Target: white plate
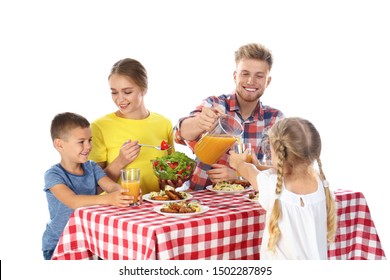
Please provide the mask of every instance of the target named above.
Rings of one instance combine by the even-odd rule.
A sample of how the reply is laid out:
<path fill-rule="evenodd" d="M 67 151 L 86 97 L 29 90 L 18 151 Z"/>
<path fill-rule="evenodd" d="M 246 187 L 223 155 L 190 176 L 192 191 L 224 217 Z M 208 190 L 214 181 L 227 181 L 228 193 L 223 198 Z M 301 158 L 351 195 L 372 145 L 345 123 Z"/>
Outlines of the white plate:
<path fill-rule="evenodd" d="M 145 200 L 152 203 L 159 204 L 163 204 L 171 202 L 176 202 L 185 201 L 191 199 L 193 196 L 191 194 L 187 193 L 187 197 L 183 199 L 179 200 L 164 200 L 162 201 L 158 200 L 154 200 L 150 199 L 150 194 L 146 194 L 142 196 L 143 200 Z"/>
<path fill-rule="evenodd" d="M 228 191 L 218 190 L 214 190 L 213 186 L 211 185 L 210 185 L 206 187 L 207 190 L 218 193 L 229 194 L 234 194 L 241 193 L 251 190 L 253 190 L 252 186 L 250 186 L 244 189 L 244 190 Z"/>
<path fill-rule="evenodd" d="M 173 213 L 161 212 L 160 209 L 164 206 L 162 205 L 160 206 L 158 206 L 154 207 L 154 211 L 165 216 L 169 217 L 182 218 L 186 218 L 194 216 L 205 213 L 206 212 L 210 209 L 209 208 L 208 206 L 200 205 L 200 210 L 199 212 L 187 213 Z"/>

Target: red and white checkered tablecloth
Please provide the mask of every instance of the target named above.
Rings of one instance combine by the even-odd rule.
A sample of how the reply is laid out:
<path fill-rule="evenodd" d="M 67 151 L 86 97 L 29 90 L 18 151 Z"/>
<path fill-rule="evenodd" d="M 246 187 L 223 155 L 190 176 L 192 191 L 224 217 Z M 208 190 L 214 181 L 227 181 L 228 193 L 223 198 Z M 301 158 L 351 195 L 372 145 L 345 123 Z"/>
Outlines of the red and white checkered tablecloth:
<path fill-rule="evenodd" d="M 178 259 L 182 260 L 197 259 L 260 259 L 260 251 L 261 239 L 265 223 L 265 212 L 259 205 L 249 201 L 244 197 L 248 193 L 235 195 L 218 194 L 208 191 L 192 192 L 194 199 L 199 199 L 205 203 L 213 203 L 240 206 L 236 208 L 215 207 L 211 206 L 209 211 L 200 215 L 189 218 L 180 218 L 166 217 L 153 211 L 154 207 L 159 205 L 145 202 L 141 206 L 131 207 L 125 209 L 108 206 L 96 206 L 77 209 L 71 217 L 61 237 L 52 259 L 92 259 L 96 256 L 109 260 L 132 259 L 140 260 L 149 259 Z M 336 191 L 336 197 L 338 204 L 338 229 L 335 243 L 329 247 L 329 259 L 386 259 L 383 251 L 365 199 L 362 193 L 349 191 Z"/>
<path fill-rule="evenodd" d="M 153 208 L 159 205 L 145 202 L 140 206 L 125 208 L 118 208 L 110 206 L 96 206 L 77 209 L 71 217 L 62 235 L 52 259 L 87 259 L 97 255 L 102 258 L 114 260 L 123 259 L 135 259 L 139 260 L 152 259 L 178 259 L 182 260 L 197 259 L 259 259 L 260 255 L 261 235 L 264 227 L 265 211 L 256 204 L 245 199 L 243 194 L 219 194 L 205 190 L 192 193 L 194 199 L 198 199 L 205 203 L 216 203 L 220 205 L 238 205 L 239 207 L 231 208 L 209 205 L 209 211 L 199 215 L 187 218 L 167 217 L 155 212 Z M 123 215 L 117 215 L 124 212 L 127 212 Z"/>
<path fill-rule="evenodd" d="M 329 259 L 333 260 L 337 259 L 346 260 L 350 260 L 354 259 L 361 260 L 382 260 L 386 259 L 385 254 L 382 248 L 378 234 L 373 221 L 364 195 L 360 192 L 341 190 L 336 190 L 336 195 L 338 218 L 338 224 L 335 241 L 335 242 L 329 245 L 328 255 Z"/>

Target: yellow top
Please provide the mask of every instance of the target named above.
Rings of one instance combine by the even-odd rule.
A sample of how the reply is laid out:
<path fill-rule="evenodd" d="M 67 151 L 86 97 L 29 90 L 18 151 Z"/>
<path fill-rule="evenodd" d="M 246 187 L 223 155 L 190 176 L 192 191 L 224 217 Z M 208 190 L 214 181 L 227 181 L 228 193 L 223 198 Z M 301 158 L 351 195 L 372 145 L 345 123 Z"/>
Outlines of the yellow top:
<path fill-rule="evenodd" d="M 127 168 L 134 167 L 140 168 L 141 176 L 141 188 L 144 195 L 153 191 L 160 191 L 158 180 L 153 171 L 151 160 L 174 152 L 173 133 L 171 121 L 165 117 L 159 114 L 151 112 L 148 118 L 141 120 L 136 120 L 121 118 L 115 115 L 115 113 L 111 113 L 100 118 L 91 123 L 92 137 L 92 150 L 89 156 L 90 159 L 96 162 L 107 162 L 108 166 L 119 154 L 120 147 L 128 140 L 138 140 L 139 143 L 160 146 L 163 140 L 167 141 L 172 148 L 164 151 L 160 151 L 153 148 L 149 148 L 143 147 L 135 161 L 128 165 Z"/>

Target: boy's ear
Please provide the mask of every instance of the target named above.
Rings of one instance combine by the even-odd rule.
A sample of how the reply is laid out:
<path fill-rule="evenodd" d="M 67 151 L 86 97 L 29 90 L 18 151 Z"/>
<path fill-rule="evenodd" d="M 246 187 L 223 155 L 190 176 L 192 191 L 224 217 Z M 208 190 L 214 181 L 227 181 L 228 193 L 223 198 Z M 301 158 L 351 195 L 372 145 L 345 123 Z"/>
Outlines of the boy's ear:
<path fill-rule="evenodd" d="M 61 139 L 57 138 L 53 141 L 54 146 L 57 150 L 61 150 L 63 148 L 62 141 Z"/>

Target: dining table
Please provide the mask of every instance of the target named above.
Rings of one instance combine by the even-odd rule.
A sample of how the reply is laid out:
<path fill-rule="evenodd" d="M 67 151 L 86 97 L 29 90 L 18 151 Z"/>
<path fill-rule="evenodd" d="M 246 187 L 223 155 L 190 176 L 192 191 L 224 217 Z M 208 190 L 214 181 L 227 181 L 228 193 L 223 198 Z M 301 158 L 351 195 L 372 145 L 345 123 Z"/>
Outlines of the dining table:
<path fill-rule="evenodd" d="M 179 214 L 167 216 L 163 215 L 158 208 L 162 205 L 143 200 L 142 205 L 123 208 L 105 205 L 78 208 L 73 213 L 64 229 L 51 260 L 103 259 L 108 260 L 241 260 L 261 260 L 260 249 L 265 223 L 265 217 L 266 211 L 255 201 L 249 198 L 250 190 L 238 193 L 223 193 L 207 190 L 191 192 L 191 198 L 200 201 L 202 205 L 202 212 L 188 216 Z M 349 190 L 335 190 L 335 197 L 337 204 L 337 210 L 338 224 L 335 241 L 328 246 L 328 259 L 333 260 L 377 260 L 386 259 L 382 246 L 365 198 L 361 192 Z"/>

